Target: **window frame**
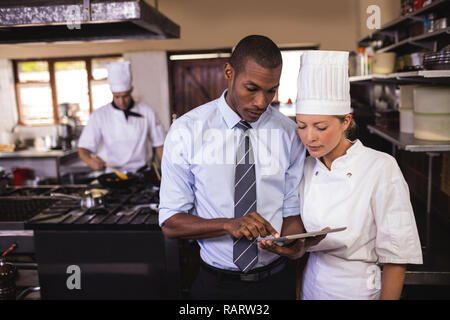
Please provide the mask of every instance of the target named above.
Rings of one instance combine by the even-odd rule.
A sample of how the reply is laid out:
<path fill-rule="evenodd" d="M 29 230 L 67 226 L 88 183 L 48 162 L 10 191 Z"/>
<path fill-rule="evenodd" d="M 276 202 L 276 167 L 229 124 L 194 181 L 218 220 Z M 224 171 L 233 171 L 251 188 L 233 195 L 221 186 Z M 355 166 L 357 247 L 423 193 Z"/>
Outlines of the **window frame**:
<path fill-rule="evenodd" d="M 18 120 L 18 124 L 22 126 L 35 127 L 53 125 L 59 124 L 58 110 L 57 93 L 55 70 L 54 66 L 56 62 L 80 61 L 84 61 L 86 66 L 88 86 L 89 114 L 93 113 L 92 82 L 107 79 L 94 79 L 92 73 L 92 60 L 96 59 L 113 58 L 123 58 L 123 54 L 107 54 L 109 55 L 85 56 L 67 57 L 45 58 L 40 58 L 18 59 L 12 60 L 15 92 Z M 32 61 L 43 61 L 48 63 L 49 81 L 45 83 L 49 83 L 51 91 L 52 106 L 53 112 L 53 124 L 43 123 L 38 123 L 30 124 L 23 121 L 20 91 L 20 84 L 44 83 L 41 81 L 33 81 L 19 82 L 19 72 L 18 67 L 21 62 L 30 62 Z"/>

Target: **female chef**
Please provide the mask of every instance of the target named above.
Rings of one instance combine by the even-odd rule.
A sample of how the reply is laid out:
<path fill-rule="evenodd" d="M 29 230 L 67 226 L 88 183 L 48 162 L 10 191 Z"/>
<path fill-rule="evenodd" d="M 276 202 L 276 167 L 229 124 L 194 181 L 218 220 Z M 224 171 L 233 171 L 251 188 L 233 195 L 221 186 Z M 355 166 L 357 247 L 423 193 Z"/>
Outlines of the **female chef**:
<path fill-rule="evenodd" d="M 364 146 L 360 140 L 350 141 L 346 137 L 355 125 L 351 115 L 348 72 L 348 53 L 331 51 L 308 51 L 302 55 L 298 86 L 297 113 L 298 133 L 310 156 L 305 160 L 304 175 L 300 186 L 301 216 L 306 231 L 320 230 L 326 227 L 348 227 L 344 232 L 330 233 L 319 244 L 308 249 L 310 253 L 303 276 L 302 299 L 400 299 L 407 264 L 422 264 L 422 253 L 408 188 L 395 159 L 389 155 Z M 286 254 L 289 250 L 267 242 L 259 245 L 264 248 Z M 383 266 L 382 278 L 379 265 Z"/>

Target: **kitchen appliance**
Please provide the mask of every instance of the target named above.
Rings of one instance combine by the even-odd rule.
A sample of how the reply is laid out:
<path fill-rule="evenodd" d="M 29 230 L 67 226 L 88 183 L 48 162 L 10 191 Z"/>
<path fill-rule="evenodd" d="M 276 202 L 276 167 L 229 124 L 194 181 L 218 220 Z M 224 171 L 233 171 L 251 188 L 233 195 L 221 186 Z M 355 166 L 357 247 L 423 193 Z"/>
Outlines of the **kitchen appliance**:
<path fill-rule="evenodd" d="M 57 150 L 61 149 L 61 147 L 59 143 L 59 138 L 58 136 L 48 135 L 46 137 L 45 135 L 43 139 L 44 143 L 44 147 L 48 150 Z"/>
<path fill-rule="evenodd" d="M 94 192 L 100 185 L 81 185 L 47 186 L 8 188 L 0 200 L 0 248 L 9 246 L 11 242 L 17 242 L 18 251 L 32 255 L 36 262 L 39 279 L 40 293 L 42 299 L 177 299 L 180 293 L 180 274 L 178 241 L 166 238 L 160 229 L 158 219 L 159 187 L 149 181 L 149 170 L 144 170 L 138 174 L 133 184 L 125 188 L 111 188 L 103 196 L 103 206 L 87 208 L 80 206 L 80 200 L 50 196 L 55 193 L 78 196 L 87 190 Z M 79 266 L 81 274 L 81 290 L 67 287 L 69 266 Z"/>
<path fill-rule="evenodd" d="M 26 0 L 21 1 L 11 0 L 2 0 L 0 4 L 0 43 L 50 42 L 65 41 L 88 41 L 118 39 L 157 39 L 180 38 L 180 27 L 145 1 L 125 0 L 97 0 L 93 1 L 89 0 L 77 1 L 78 0 L 50 1 Z"/>
<path fill-rule="evenodd" d="M 76 129 L 78 121 L 74 115 L 73 109 L 74 105 L 67 103 L 63 103 L 58 106 L 59 118 L 59 123 L 57 127 L 58 137 L 59 137 L 59 141 L 58 145 L 61 146 L 62 150 L 68 150 L 72 149 L 72 141 L 76 139 Z"/>

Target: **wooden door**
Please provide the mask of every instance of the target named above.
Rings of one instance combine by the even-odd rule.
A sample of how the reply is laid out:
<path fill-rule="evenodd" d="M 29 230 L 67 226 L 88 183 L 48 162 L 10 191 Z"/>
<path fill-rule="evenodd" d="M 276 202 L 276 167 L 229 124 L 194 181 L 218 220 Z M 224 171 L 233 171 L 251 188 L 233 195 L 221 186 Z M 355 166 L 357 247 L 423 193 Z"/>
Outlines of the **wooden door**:
<path fill-rule="evenodd" d="M 172 113 L 179 117 L 190 110 L 196 107 L 215 99 L 219 97 L 227 87 L 227 82 L 223 73 L 224 66 L 228 59 L 226 58 L 219 58 L 215 59 L 180 60 L 170 61 L 169 65 L 171 86 L 171 105 Z"/>

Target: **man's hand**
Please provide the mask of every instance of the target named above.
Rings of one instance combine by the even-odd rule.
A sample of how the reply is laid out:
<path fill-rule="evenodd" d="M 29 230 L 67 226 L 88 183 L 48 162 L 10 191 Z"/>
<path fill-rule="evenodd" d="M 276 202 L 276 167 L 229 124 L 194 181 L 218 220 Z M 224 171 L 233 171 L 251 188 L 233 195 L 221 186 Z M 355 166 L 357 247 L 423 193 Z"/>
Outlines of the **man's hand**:
<path fill-rule="evenodd" d="M 87 164 L 88 164 L 91 169 L 96 170 L 103 170 L 105 167 L 105 161 L 99 157 L 97 156 L 91 156 Z"/>
<path fill-rule="evenodd" d="M 263 237 L 270 236 L 279 237 L 278 232 L 273 228 L 269 222 L 262 217 L 256 212 L 252 212 L 240 218 L 236 218 L 228 220 L 224 225 L 225 230 L 235 238 L 239 239 L 244 236 L 249 240 L 253 240 L 260 236 Z"/>
<path fill-rule="evenodd" d="M 295 244 L 291 245 L 288 244 L 284 246 L 280 246 L 276 244 L 274 240 L 263 240 L 257 243 L 260 248 L 261 248 L 277 254 L 281 256 L 286 256 L 291 259 L 297 259 L 303 256 L 308 248 L 316 245 L 322 241 L 326 237 L 326 233 L 325 235 L 307 238 L 303 238 L 295 240 Z M 321 230 L 329 230 L 330 228 L 328 227 Z"/>

